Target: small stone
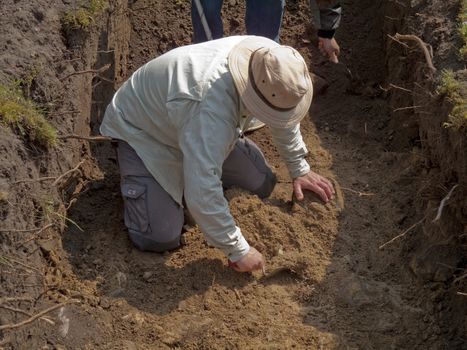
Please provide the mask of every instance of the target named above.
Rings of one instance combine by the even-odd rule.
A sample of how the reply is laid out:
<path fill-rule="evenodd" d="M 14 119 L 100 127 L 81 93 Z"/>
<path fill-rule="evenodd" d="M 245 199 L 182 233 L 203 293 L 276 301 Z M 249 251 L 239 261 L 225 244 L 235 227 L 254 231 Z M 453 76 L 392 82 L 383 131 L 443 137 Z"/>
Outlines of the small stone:
<path fill-rule="evenodd" d="M 147 271 L 143 273 L 143 279 L 147 281 L 152 277 L 153 273 L 152 271 Z"/>
<path fill-rule="evenodd" d="M 100 306 L 104 309 L 109 309 L 111 306 L 111 304 L 107 298 L 102 298 L 100 301 Z"/>
<path fill-rule="evenodd" d="M 284 253 L 282 246 L 279 246 L 276 250 L 276 255 L 283 255 Z"/>

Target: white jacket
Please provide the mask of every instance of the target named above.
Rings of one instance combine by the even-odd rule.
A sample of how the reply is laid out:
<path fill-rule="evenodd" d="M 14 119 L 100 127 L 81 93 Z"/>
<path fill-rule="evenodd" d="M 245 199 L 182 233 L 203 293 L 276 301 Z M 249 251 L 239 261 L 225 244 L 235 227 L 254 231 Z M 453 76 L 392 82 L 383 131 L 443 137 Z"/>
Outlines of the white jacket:
<path fill-rule="evenodd" d="M 189 210 L 210 244 L 222 250 L 234 262 L 249 252 L 249 246 L 230 213 L 227 201 L 224 197 L 221 180 L 223 163 L 240 135 L 240 122 L 243 108 L 228 67 L 227 57 L 230 50 L 246 36 L 235 36 L 174 49 L 139 68 L 117 91 L 107 109 L 100 130 L 103 135 L 126 141 L 136 151 L 148 170 L 162 187 L 181 205 L 183 196 Z M 287 165 L 292 178 L 306 174 L 311 169 L 304 158 L 307 151 L 298 126 L 288 129 L 272 129 L 273 140 Z"/>

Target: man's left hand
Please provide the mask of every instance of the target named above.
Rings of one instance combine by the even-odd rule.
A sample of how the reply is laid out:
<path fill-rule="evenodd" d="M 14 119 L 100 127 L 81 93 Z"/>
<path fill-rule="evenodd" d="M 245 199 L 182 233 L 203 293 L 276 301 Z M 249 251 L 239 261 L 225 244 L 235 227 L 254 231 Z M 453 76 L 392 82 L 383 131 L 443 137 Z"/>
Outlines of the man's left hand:
<path fill-rule="evenodd" d="M 340 53 L 340 48 L 335 38 L 323 38 L 319 37 L 319 48 L 322 54 L 328 57 L 330 61 L 334 63 L 338 63 L 338 57 Z"/>
<path fill-rule="evenodd" d="M 312 171 L 302 176 L 295 178 L 293 182 L 293 187 L 295 196 L 299 201 L 304 199 L 303 190 L 308 190 L 312 191 L 318 195 L 325 202 L 327 202 L 333 198 L 335 191 L 332 184 L 329 180 L 322 176 Z"/>

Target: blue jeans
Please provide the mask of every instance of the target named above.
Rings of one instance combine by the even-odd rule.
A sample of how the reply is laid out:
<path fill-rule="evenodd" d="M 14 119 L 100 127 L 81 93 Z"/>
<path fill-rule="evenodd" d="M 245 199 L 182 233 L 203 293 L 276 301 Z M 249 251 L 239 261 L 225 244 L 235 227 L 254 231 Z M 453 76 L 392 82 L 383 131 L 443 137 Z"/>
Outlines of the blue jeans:
<path fill-rule="evenodd" d="M 267 37 L 278 42 L 285 0 L 246 0 L 246 9 L 245 22 L 248 35 L 255 35 Z M 223 0 L 200 0 L 205 16 L 214 40 L 223 37 L 223 25 L 221 15 L 221 9 L 223 4 Z M 192 5 L 191 12 L 193 29 L 194 33 L 193 42 L 196 43 L 202 42 L 207 40 L 207 38 L 194 1 L 192 0 Z"/>

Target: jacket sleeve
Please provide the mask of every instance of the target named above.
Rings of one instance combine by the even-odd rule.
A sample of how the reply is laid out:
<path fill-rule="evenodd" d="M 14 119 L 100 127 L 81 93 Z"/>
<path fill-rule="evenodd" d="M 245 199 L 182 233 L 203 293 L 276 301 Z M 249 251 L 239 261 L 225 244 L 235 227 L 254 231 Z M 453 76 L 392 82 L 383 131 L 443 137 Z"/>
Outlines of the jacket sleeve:
<path fill-rule="evenodd" d="M 183 155 L 184 187 L 184 197 L 188 209 L 200 228 L 209 244 L 222 250 L 231 261 L 236 262 L 249 251 L 249 246 L 240 229 L 236 224 L 229 210 L 228 203 L 224 197 L 221 179 L 223 163 L 236 139 L 235 125 L 230 125 L 230 120 L 214 114 L 212 106 L 205 106 L 202 101 L 199 114 L 190 118 L 180 131 L 179 142 Z"/>
<path fill-rule="evenodd" d="M 304 156 L 309 154 L 300 132 L 300 125 L 298 124 L 290 128 L 278 129 L 280 128 L 271 128 L 273 140 L 281 156 L 286 163 L 291 178 L 295 178 L 304 175 L 310 171 L 310 167 Z"/>
<path fill-rule="evenodd" d="M 318 28 L 318 36 L 324 38 L 332 38 L 336 30 L 340 24 L 342 12 L 342 7 L 335 1 L 321 0 L 310 0 L 310 7 L 316 27 Z"/>

